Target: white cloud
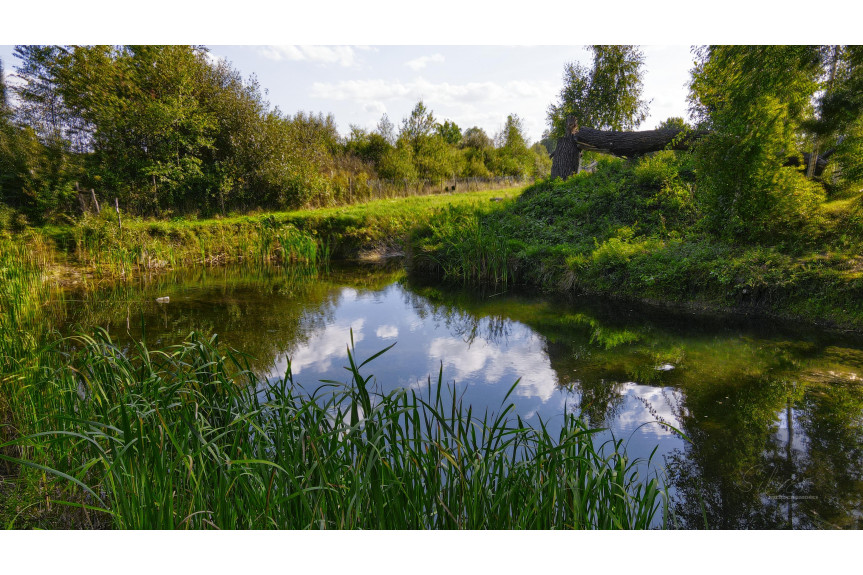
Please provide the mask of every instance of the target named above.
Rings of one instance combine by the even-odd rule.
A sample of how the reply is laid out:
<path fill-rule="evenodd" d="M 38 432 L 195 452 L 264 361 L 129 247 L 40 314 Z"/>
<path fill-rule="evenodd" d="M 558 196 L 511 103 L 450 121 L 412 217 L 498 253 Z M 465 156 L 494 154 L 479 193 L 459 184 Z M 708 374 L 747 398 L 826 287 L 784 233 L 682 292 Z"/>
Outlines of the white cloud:
<path fill-rule="evenodd" d="M 376 331 L 376 336 L 382 339 L 389 339 L 398 337 L 399 331 L 397 327 L 393 325 L 383 325 L 378 327 Z"/>
<path fill-rule="evenodd" d="M 336 100 L 367 101 L 383 101 L 401 98 L 424 99 L 428 102 L 437 103 L 474 103 L 511 100 L 526 98 L 544 98 L 554 93 L 555 87 L 549 82 L 534 83 L 522 81 L 512 81 L 500 83 L 490 81 L 453 84 L 446 82 L 434 83 L 421 78 L 408 82 L 378 79 L 360 80 L 347 80 L 334 83 L 315 82 L 312 86 L 311 95 L 318 98 Z"/>
<path fill-rule="evenodd" d="M 420 57 L 406 62 L 405 66 L 417 71 L 426 67 L 430 62 L 441 63 L 445 61 L 445 59 L 443 55 L 439 53 Z"/>
<path fill-rule="evenodd" d="M 258 48 L 259 54 L 269 59 L 277 61 L 304 61 L 328 64 L 336 64 L 346 67 L 358 65 L 356 50 L 369 50 L 369 47 L 336 46 L 306 46 L 284 45 L 270 45 Z"/>
<path fill-rule="evenodd" d="M 223 57 L 215 55 L 212 51 L 205 51 L 204 56 L 208 62 L 212 66 L 217 66 L 221 63 L 227 60 Z"/>
<path fill-rule="evenodd" d="M 387 108 L 382 102 L 378 101 L 373 101 L 363 105 L 364 111 L 378 115 L 381 115 L 387 112 Z"/>

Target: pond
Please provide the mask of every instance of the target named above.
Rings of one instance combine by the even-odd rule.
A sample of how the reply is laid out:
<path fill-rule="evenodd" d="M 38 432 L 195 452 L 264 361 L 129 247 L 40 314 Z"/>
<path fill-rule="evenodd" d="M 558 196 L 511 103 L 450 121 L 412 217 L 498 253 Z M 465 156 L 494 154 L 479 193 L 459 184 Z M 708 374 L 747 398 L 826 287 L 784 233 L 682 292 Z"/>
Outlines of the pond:
<path fill-rule="evenodd" d="M 143 336 L 151 349 L 181 342 L 191 331 L 218 335 L 220 342 L 248 354 L 253 369 L 264 376 L 282 377 L 289 364 L 295 380 L 310 390 L 322 379 L 348 381 L 347 348 L 353 338 L 357 357 L 365 359 L 393 343 L 394 347 L 363 368 L 383 393 L 401 386 L 422 391 L 440 375 L 476 412 L 498 411 L 515 381 L 519 381 L 508 400 L 528 424 L 558 426 L 565 410 L 581 414 L 591 426 L 605 428 L 596 441 L 623 440 L 629 456 L 653 460 L 639 468 L 644 475 L 658 473 L 670 487 L 675 525 L 686 528 L 863 528 L 863 338 L 786 323 L 678 313 L 626 303 L 544 296 L 535 293 L 462 290 L 408 278 L 399 266 L 350 265 L 315 274 L 296 270 L 226 267 L 163 275 L 130 284 L 112 284 L 96 290 L 66 291 L 50 306 L 66 333 L 102 326 L 121 344 Z"/>

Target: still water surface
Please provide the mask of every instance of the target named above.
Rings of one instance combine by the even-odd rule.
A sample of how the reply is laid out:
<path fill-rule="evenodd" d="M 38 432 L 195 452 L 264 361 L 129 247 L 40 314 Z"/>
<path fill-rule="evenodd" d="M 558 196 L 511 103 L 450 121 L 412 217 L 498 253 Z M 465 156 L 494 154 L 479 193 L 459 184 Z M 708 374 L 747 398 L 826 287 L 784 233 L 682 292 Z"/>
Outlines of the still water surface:
<path fill-rule="evenodd" d="M 410 281 L 399 268 L 350 266 L 312 277 L 294 271 L 228 268 L 162 276 L 136 285 L 116 285 L 89 292 L 68 291 L 54 307 L 68 333 L 101 325 L 120 343 L 144 336 L 150 349 L 180 342 L 192 331 L 219 335 L 220 342 L 250 354 L 255 371 L 270 377 L 282 377 L 289 363 L 295 379 L 309 389 L 322 379 L 348 381 L 346 348 L 353 336 L 357 357 L 365 358 L 396 342 L 394 348 L 365 367 L 383 393 L 399 387 L 423 390 L 440 374 L 478 411 L 498 411 L 509 388 L 520 380 L 510 399 L 526 422 L 556 424 L 566 409 L 581 414 L 592 426 L 607 428 L 598 440 L 623 439 L 631 457 L 653 457 L 653 465 L 642 473 L 659 473 L 671 487 L 676 523 L 690 528 L 804 528 L 863 528 L 863 338 L 770 322 L 676 314 L 620 303 L 546 297 L 528 293 L 479 293 Z M 156 303 L 156 297 L 170 297 L 169 304 Z"/>

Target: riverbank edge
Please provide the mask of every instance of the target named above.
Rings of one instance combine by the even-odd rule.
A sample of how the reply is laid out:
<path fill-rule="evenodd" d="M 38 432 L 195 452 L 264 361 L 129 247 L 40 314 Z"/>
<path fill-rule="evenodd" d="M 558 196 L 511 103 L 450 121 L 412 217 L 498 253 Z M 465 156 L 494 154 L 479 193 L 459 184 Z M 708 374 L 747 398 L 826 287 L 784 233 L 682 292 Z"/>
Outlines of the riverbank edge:
<path fill-rule="evenodd" d="M 162 273 L 168 270 L 251 262 L 316 265 L 332 260 L 371 262 L 401 259 L 409 273 L 455 284 L 477 287 L 489 282 L 447 276 L 441 268 L 442 254 L 430 252 L 421 239 L 435 218 L 446 218 L 454 206 L 468 207 L 475 214 L 497 209 L 521 193 L 521 188 L 441 196 L 379 200 L 359 205 L 294 212 L 268 213 L 220 219 L 171 221 L 141 220 L 127 222 L 124 231 L 112 234 L 116 222 L 106 219 L 85 221 L 73 226 L 30 229 L 12 238 L 16 242 L 29 242 L 48 253 L 43 277 L 52 287 L 78 287 L 131 279 L 137 275 Z M 723 315 L 788 322 L 800 321 L 830 331 L 863 333 L 863 318 L 848 315 L 845 321 L 835 319 L 843 314 L 841 308 L 829 304 L 823 312 L 788 309 L 797 303 L 780 298 L 767 304 L 748 302 L 732 305 L 693 292 L 684 299 L 639 297 L 620 291 L 601 289 L 573 273 L 564 255 L 551 252 L 534 257 L 506 257 L 504 275 L 519 278 L 505 285 L 538 288 L 542 293 L 607 298 L 623 305 L 636 304 L 696 315 Z"/>
<path fill-rule="evenodd" d="M 756 320 L 760 319 L 785 323 L 800 322 L 812 327 L 835 333 L 863 334 L 863 321 L 840 322 L 820 315 L 797 313 L 766 306 L 750 305 L 725 305 L 704 299 L 696 298 L 685 300 L 664 300 L 647 297 L 638 298 L 627 294 L 611 292 L 603 290 L 593 290 L 580 284 L 574 287 L 563 287 L 550 280 L 548 284 L 536 282 L 518 283 L 511 287 L 536 288 L 542 293 L 555 296 L 603 298 L 624 307 L 635 305 L 696 317 L 708 317 L 724 316 Z M 420 271 L 414 268 L 410 273 L 429 279 L 443 280 L 442 274 L 424 270 Z M 449 284 L 466 285 L 450 279 Z"/>

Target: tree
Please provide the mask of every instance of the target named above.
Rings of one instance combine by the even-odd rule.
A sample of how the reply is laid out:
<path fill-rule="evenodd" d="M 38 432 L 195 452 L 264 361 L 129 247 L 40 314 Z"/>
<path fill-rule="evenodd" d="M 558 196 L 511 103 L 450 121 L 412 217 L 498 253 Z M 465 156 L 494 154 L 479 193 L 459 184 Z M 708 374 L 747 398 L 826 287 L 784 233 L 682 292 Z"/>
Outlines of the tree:
<path fill-rule="evenodd" d="M 407 180 L 414 181 L 419 177 L 414 162 L 414 158 L 413 149 L 402 140 L 396 146 L 391 148 L 383 155 L 378 169 L 381 177 L 394 180 Z"/>
<path fill-rule="evenodd" d="M 821 49 L 823 73 L 822 86 L 816 105 L 816 114 L 812 121 L 805 123 L 805 128 L 812 132 L 815 145 L 811 157 L 809 175 L 813 175 L 817 165 L 817 156 L 823 157 L 832 153 L 832 160 L 838 168 L 833 172 L 834 178 L 843 187 L 857 186 L 863 179 L 863 46 L 826 46 Z"/>
<path fill-rule="evenodd" d="M 395 145 L 396 139 L 395 127 L 389 119 L 387 113 L 384 113 L 377 125 L 376 132 L 385 139 L 385 141 L 391 145 Z"/>
<path fill-rule="evenodd" d="M 563 78 L 564 83 L 557 102 L 550 105 L 548 115 L 551 135 L 558 138 L 567 135 L 566 130 L 567 118 L 574 117 L 578 125 L 598 129 L 627 130 L 637 127 L 647 116 L 648 102 L 642 99 L 644 54 L 634 46 L 627 45 L 615 46 L 594 45 L 587 48 L 593 53 L 593 67 L 589 69 L 576 62 L 566 64 Z"/>
<path fill-rule="evenodd" d="M 453 146 L 458 145 L 462 138 L 461 129 L 453 122 L 447 120 L 442 124 L 438 124 L 436 127 L 436 131 L 448 144 Z"/>
<path fill-rule="evenodd" d="M 435 129 L 436 121 L 431 111 L 424 104 L 421 99 L 415 106 L 410 115 L 402 121 L 402 125 L 398 138 L 408 143 L 413 149 L 414 154 L 417 154 L 423 140 L 431 136 Z"/>
<path fill-rule="evenodd" d="M 459 144 L 463 148 L 470 148 L 478 150 L 488 149 L 493 147 L 493 142 L 483 129 L 476 126 L 474 126 L 465 131 Z"/>
<path fill-rule="evenodd" d="M 533 173 L 534 165 L 534 154 L 529 150 L 524 134 L 523 121 L 516 114 L 509 114 L 502 130 L 496 135 L 497 154 L 496 171 L 502 175 L 523 177 Z"/>
<path fill-rule="evenodd" d="M 531 172 L 532 176 L 536 178 L 547 178 L 550 174 L 552 163 L 552 161 L 545 146 L 540 142 L 533 144 L 530 149 L 533 154 L 533 164 Z"/>
<path fill-rule="evenodd" d="M 685 130 L 689 128 L 685 120 L 681 117 L 669 117 L 658 125 L 656 129 L 659 130 L 668 129 Z"/>
<path fill-rule="evenodd" d="M 461 173 L 466 177 L 489 177 L 491 174 L 490 168 L 494 160 L 495 153 L 493 141 L 482 128 L 475 126 L 465 131 L 459 144 L 464 160 L 464 166 Z"/>
<path fill-rule="evenodd" d="M 692 114 L 709 133 L 701 140 L 696 151 L 699 179 L 699 196 L 707 211 L 708 219 L 716 231 L 728 236 L 754 238 L 767 233 L 784 233 L 796 227 L 819 202 L 819 189 L 807 182 L 799 170 L 785 165 L 789 155 L 798 150 L 803 122 L 813 114 L 812 103 L 821 71 L 819 49 L 813 46 L 711 46 L 696 50 L 697 62 L 692 76 L 690 101 Z"/>
<path fill-rule="evenodd" d="M 347 151 L 354 154 L 362 160 L 372 165 L 377 169 L 385 153 L 392 147 L 382 135 L 376 132 L 370 133 L 363 129 L 352 125 L 350 134 L 345 146 Z"/>

